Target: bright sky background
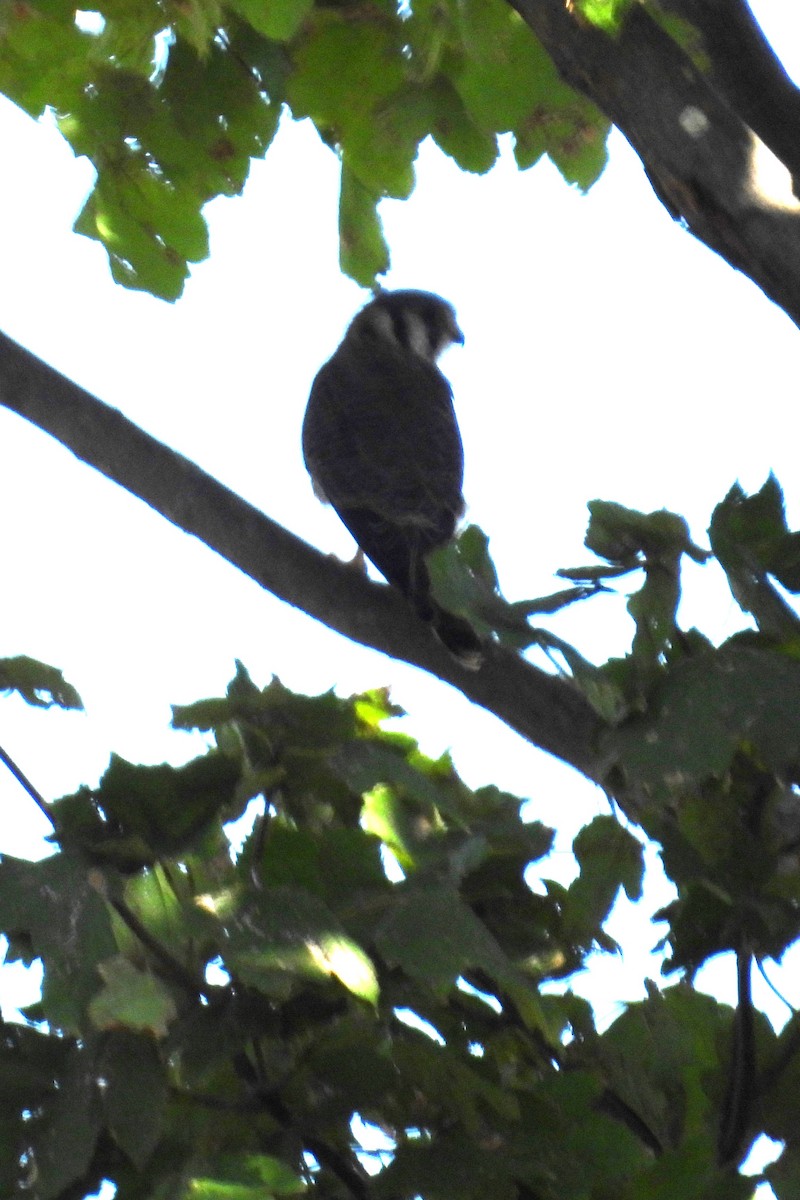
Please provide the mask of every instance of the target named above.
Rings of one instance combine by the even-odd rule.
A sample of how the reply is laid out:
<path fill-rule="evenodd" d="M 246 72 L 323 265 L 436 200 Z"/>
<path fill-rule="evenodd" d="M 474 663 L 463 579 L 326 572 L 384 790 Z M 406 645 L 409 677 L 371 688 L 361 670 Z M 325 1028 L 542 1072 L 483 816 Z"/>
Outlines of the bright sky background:
<path fill-rule="evenodd" d="M 773 469 L 786 490 L 790 521 L 800 524 L 796 439 L 786 428 L 796 405 L 798 330 L 757 289 L 675 224 L 657 201 L 634 154 L 615 133 L 608 170 L 586 198 L 568 189 L 548 161 L 520 176 L 509 153 L 486 178 L 467 177 L 430 144 L 423 147 L 413 199 L 382 206 L 394 266 L 386 284 L 434 289 L 455 303 L 467 345 L 445 356 L 465 443 L 468 516 L 487 530 L 505 594 L 512 600 L 552 592 L 556 568 L 583 563 L 587 501 L 598 496 L 645 510 L 665 507 L 684 515 L 702 545 L 712 509 L 736 479 L 753 491 Z M 239 657 L 262 686 L 274 672 L 293 690 L 351 692 L 388 683 L 428 753 L 451 749 L 458 768 L 472 786 L 490 781 L 531 800 L 530 814 L 559 827 L 558 854 L 548 874 L 570 877 L 569 845 L 580 824 L 608 807 L 602 794 L 570 769 L 531 747 L 445 685 L 345 640 L 276 600 L 20 419 L 0 408 L 0 504 L 5 512 L 1 655 L 27 653 L 58 666 L 83 695 L 86 714 L 33 711 L 12 697 L 0 705 L 0 742 L 48 799 L 97 781 L 113 750 L 134 761 L 185 761 L 200 743 L 169 728 L 170 705 L 222 693 Z M 114 286 L 102 248 L 70 232 L 93 176 L 56 133 L 2 102 L 0 122 L 7 182 L 0 192 L 0 328 L 314 545 L 348 557 L 353 545 L 335 515 L 314 500 L 299 452 L 300 426 L 311 380 L 366 296 L 337 269 L 337 162 L 309 126 L 286 123 L 264 162 L 255 163 L 243 198 L 210 204 L 211 259 L 195 269 L 183 299 L 173 306 Z M 610 932 L 625 944 L 624 956 L 602 959 L 575 988 L 590 994 L 605 1025 L 659 968 L 644 956 L 658 938 L 646 915 L 665 900 L 655 874 L 643 914 L 619 904 Z M 552 627 L 597 661 L 628 648 L 632 629 L 622 599 L 604 598 L 562 616 Z M 714 568 L 689 567 L 683 618 L 719 641 L 744 622 Z M 0 852 L 38 857 L 47 825 L 11 778 L 0 773 Z M 762 0 L 754 6 L 789 70 L 800 76 L 800 11 L 792 0 Z M 17 967 L 0 971 L 0 995 L 10 1007 L 35 995 Z M 727 963 L 708 975 L 716 995 L 733 1000 L 733 970 Z M 800 972 L 770 969 L 791 1002 L 800 1006 Z M 777 1023 L 787 1019 L 785 1009 L 756 978 L 756 997 Z"/>

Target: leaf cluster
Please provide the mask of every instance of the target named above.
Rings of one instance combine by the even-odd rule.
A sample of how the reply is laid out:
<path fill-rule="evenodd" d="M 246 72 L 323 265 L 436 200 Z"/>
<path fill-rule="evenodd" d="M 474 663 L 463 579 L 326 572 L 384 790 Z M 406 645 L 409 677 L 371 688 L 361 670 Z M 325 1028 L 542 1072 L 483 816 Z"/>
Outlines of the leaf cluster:
<path fill-rule="evenodd" d="M 206 734 L 208 751 L 183 766 L 136 766 L 114 756 L 100 784 L 48 804 L 54 853 L 42 862 L 0 861 L 0 926 L 8 941 L 7 960 L 43 964 L 42 998 L 0 1040 L 0 1184 L 4 1194 L 68 1200 L 111 1180 L 121 1200 L 289 1196 L 471 1200 L 485 1195 L 542 1200 L 750 1197 L 751 1185 L 737 1167 L 761 1131 L 786 1143 L 769 1176 L 779 1198 L 790 1197 L 797 1172 L 797 1019 L 778 1038 L 749 1002 L 750 961 L 779 955 L 796 940 L 800 894 L 797 640 L 785 591 L 797 589 L 795 535 L 786 525 L 780 488 L 773 478 L 752 498 L 735 487 L 713 514 L 711 548 L 756 627 L 717 647 L 678 623 L 681 561 L 708 559 L 673 513 L 641 514 L 607 502 L 593 502 L 587 544 L 605 563 L 562 573 L 584 600 L 628 578 L 642 580 L 627 600 L 635 631 L 629 656 L 596 668 L 565 643 L 531 628 L 529 617 L 557 609 L 570 595 L 506 606 L 481 531 L 471 530 L 452 554 L 433 563 L 435 583 L 467 612 L 482 611 L 485 633 L 559 650 L 567 671 L 604 718 L 602 757 L 609 792 L 660 847 L 677 899 L 663 912 L 670 969 L 682 969 L 682 981 L 631 1006 L 604 1032 L 568 983 L 593 954 L 618 951 L 604 926 L 621 888 L 634 902 L 642 894 L 642 845 L 612 813 L 593 820 L 573 841 L 577 875 L 569 885 L 549 877 L 553 831 L 521 816 L 521 801 L 493 787 L 468 788 L 447 755 L 431 760 L 402 728 L 401 713 L 381 690 L 351 697 L 295 695 L 276 679 L 260 690 L 240 666 L 225 695 L 174 709 L 174 727 Z M 722 949 L 740 959 L 740 1003 L 735 1010 L 693 991 L 692 972 Z M 26 659 L 5 660 L 4 678 L 32 701 L 78 702 L 60 674 Z"/>
<path fill-rule="evenodd" d="M 583 966 L 589 953 L 615 948 L 602 928 L 620 887 L 636 899 L 642 876 L 641 844 L 611 816 L 597 818 L 575 841 L 579 876 L 568 887 L 546 878 L 552 830 L 520 818 L 520 801 L 492 787 L 468 789 L 446 756 L 433 761 L 396 725 L 399 714 L 382 691 L 349 698 L 296 696 L 275 679 L 262 691 L 240 667 L 225 696 L 175 710 L 174 725 L 213 733 L 209 752 L 183 767 L 136 767 L 114 758 L 99 785 L 50 805 L 55 853 L 39 864 L 6 858 L 0 864 L 0 925 L 9 940 L 8 959 L 44 965 L 43 993 L 24 1026 L 4 1026 L 0 1173 L 4 1194 L 24 1194 L 33 1185 L 40 1200 L 84 1196 L 107 1178 L 121 1197 L 275 1197 L 305 1193 L 339 1197 L 475 1197 L 486 1194 L 546 1197 L 645 1196 L 656 1152 L 668 1150 L 681 1181 L 702 1162 L 708 1180 L 718 1177 L 712 1154 L 714 1098 L 721 1090 L 730 1010 L 678 989 L 636 1007 L 600 1037 L 586 1004 L 555 985 Z M 251 826 L 234 856 L 224 828 L 244 816 Z M 384 1153 L 370 1152 L 355 1135 L 364 1125 L 382 1131 Z M 659 1050 L 661 1035 L 677 1021 L 688 1045 Z"/>
<path fill-rule="evenodd" d="M 737 484 L 715 509 L 709 529 L 711 553 L 695 545 L 682 518 L 669 512 L 639 513 L 607 501 L 592 501 L 586 545 L 605 563 L 560 571 L 572 588 L 538 601 L 505 603 L 483 539 L 469 529 L 463 542 L 433 557 L 432 575 L 439 600 L 467 615 L 482 632 L 510 646 L 538 645 L 559 659 L 562 671 L 583 693 L 603 721 L 600 744 L 601 776 L 622 808 L 660 847 L 665 870 L 676 886 L 676 899 L 657 916 L 669 924 L 662 944 L 669 950 L 664 970 L 682 970 L 687 980 L 716 953 L 733 952 L 739 961 L 740 999 L 731 1041 L 731 1073 L 739 1055 L 746 1057 L 747 1097 L 739 1096 L 739 1131 L 732 1139 L 720 1129 L 718 1150 L 722 1160 L 735 1158 L 748 1142 L 746 1131 L 761 1090 L 759 1064 L 773 1053 L 757 1046 L 748 984 L 752 960 L 779 959 L 796 940 L 800 923 L 800 802 L 798 618 L 787 594 L 800 592 L 797 534 L 787 527 L 781 488 L 772 475 L 758 493 L 748 497 Z M 607 592 L 624 580 L 641 581 L 629 592 L 627 606 L 634 628 L 630 654 L 597 667 L 552 633 L 532 627 L 529 618 Z M 734 597 L 753 625 L 716 647 L 697 630 L 681 628 L 679 613 L 683 556 L 700 565 L 714 559 L 724 572 Z M 774 1177 L 790 1178 L 796 1151 L 789 1146 Z M 798 1033 L 793 1019 L 784 1038 L 793 1047 Z M 721 1109 L 734 1103 L 731 1080 Z"/>
<path fill-rule="evenodd" d="M 227 0 L 193 0 L 180 4 L 103 0 L 87 15 L 58 0 L 6 5 L 0 42 L 0 90 L 34 117 L 51 108 L 75 153 L 89 158 L 97 172 L 95 185 L 76 223 L 77 231 L 104 244 L 116 281 L 170 300 L 179 297 L 190 265 L 208 256 L 208 238 L 202 208 L 214 196 L 240 194 L 252 159 L 264 156 L 275 134 L 282 110 L 311 121 L 341 162 L 340 249 L 342 268 L 365 287 L 388 269 L 389 257 L 376 208 L 383 197 L 406 198 L 414 188 L 414 163 L 420 143 L 428 136 L 465 171 L 484 173 L 496 162 L 499 133 L 513 133 L 516 162 L 525 169 L 547 152 L 567 180 L 587 189 L 603 169 L 608 125 L 591 104 L 560 81 L 551 60 L 523 21 L 503 0 L 417 0 L 411 5 L 382 0 L 336 2 Z"/>

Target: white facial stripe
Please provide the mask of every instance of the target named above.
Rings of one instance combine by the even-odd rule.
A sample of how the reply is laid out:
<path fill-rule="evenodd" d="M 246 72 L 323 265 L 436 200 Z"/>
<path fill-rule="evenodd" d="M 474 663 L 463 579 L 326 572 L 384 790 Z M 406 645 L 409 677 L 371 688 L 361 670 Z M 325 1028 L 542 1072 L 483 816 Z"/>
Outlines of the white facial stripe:
<path fill-rule="evenodd" d="M 428 327 L 424 320 L 416 313 L 406 312 L 405 317 L 409 348 L 419 356 L 429 361 L 436 361 L 436 350 L 431 347 Z"/>
<path fill-rule="evenodd" d="M 395 341 L 395 336 L 391 317 L 388 312 L 376 306 L 369 314 L 370 321 L 376 330 L 389 340 Z"/>

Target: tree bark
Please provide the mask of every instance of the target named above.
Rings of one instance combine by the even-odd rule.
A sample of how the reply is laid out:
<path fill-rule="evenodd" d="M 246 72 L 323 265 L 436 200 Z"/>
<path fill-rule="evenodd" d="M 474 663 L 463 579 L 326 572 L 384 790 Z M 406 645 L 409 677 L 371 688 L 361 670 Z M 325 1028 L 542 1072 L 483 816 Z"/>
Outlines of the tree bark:
<path fill-rule="evenodd" d="M 574 4 L 560 0 L 509 0 L 548 50 L 564 80 L 595 103 L 617 125 L 639 155 L 655 191 L 672 216 L 737 269 L 748 275 L 795 323 L 800 324 L 800 204 L 792 189 L 791 173 L 797 169 L 800 156 L 800 96 L 746 10 L 745 0 L 674 0 L 675 7 L 704 34 L 709 64 L 703 71 L 652 17 L 641 2 L 632 6 L 615 38 L 582 19 Z"/>
<path fill-rule="evenodd" d="M 197 467 L 0 333 L 0 403 L 58 440 L 82 460 L 149 505 L 179 528 L 196 537 L 267 590 L 350 639 L 417 666 L 452 685 L 477 704 L 489 710 L 532 743 L 563 760 L 594 781 L 600 774 L 594 745 L 602 723 L 577 689 L 568 680 L 543 672 L 515 654 L 488 644 L 484 664 L 478 672 L 466 670 L 449 654 L 396 590 L 371 582 L 358 571 L 312 548 Z"/>

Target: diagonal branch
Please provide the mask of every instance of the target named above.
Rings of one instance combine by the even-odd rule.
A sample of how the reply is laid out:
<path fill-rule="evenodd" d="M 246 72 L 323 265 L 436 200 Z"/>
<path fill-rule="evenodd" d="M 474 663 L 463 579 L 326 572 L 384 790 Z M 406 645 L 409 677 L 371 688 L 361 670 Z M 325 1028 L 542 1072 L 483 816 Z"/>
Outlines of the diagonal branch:
<path fill-rule="evenodd" d="M 211 548 L 274 595 L 350 639 L 417 666 L 446 681 L 536 745 L 575 767 L 590 779 L 599 777 L 594 745 L 601 723 L 581 694 L 565 680 L 543 672 L 512 653 L 489 645 L 483 667 L 476 673 L 464 669 L 446 651 L 395 590 L 371 582 L 347 566 L 316 551 L 190 462 L 0 333 L 0 403 L 58 440 L 78 457 Z"/>
<path fill-rule="evenodd" d="M 743 99 L 739 106 L 718 61 L 704 73 L 639 3 L 633 4 L 617 37 L 611 37 L 581 18 L 576 5 L 562 0 L 509 0 L 546 48 L 566 82 L 588 97 L 617 125 L 639 155 L 658 196 L 674 218 L 682 220 L 695 235 L 737 269 L 748 275 L 795 323 L 800 324 L 800 201 L 793 195 L 789 171 L 797 165 L 796 151 L 780 177 L 780 162 L 770 156 L 764 138 L 779 152 L 789 143 L 800 144 L 800 118 L 797 91 L 786 78 L 780 79 L 777 60 L 772 61 L 775 103 L 768 112 Z M 680 7 L 685 18 L 714 7 L 720 20 L 727 21 L 742 7 L 741 0 L 683 0 Z M 758 60 L 760 78 L 770 74 L 770 57 L 752 35 L 741 39 L 740 52 Z M 773 108 L 785 101 L 788 92 L 794 104 L 782 114 L 784 123 L 796 122 L 776 136 Z M 740 61 L 731 68 L 743 75 L 748 67 Z M 748 120 L 762 132 L 758 137 Z"/>

